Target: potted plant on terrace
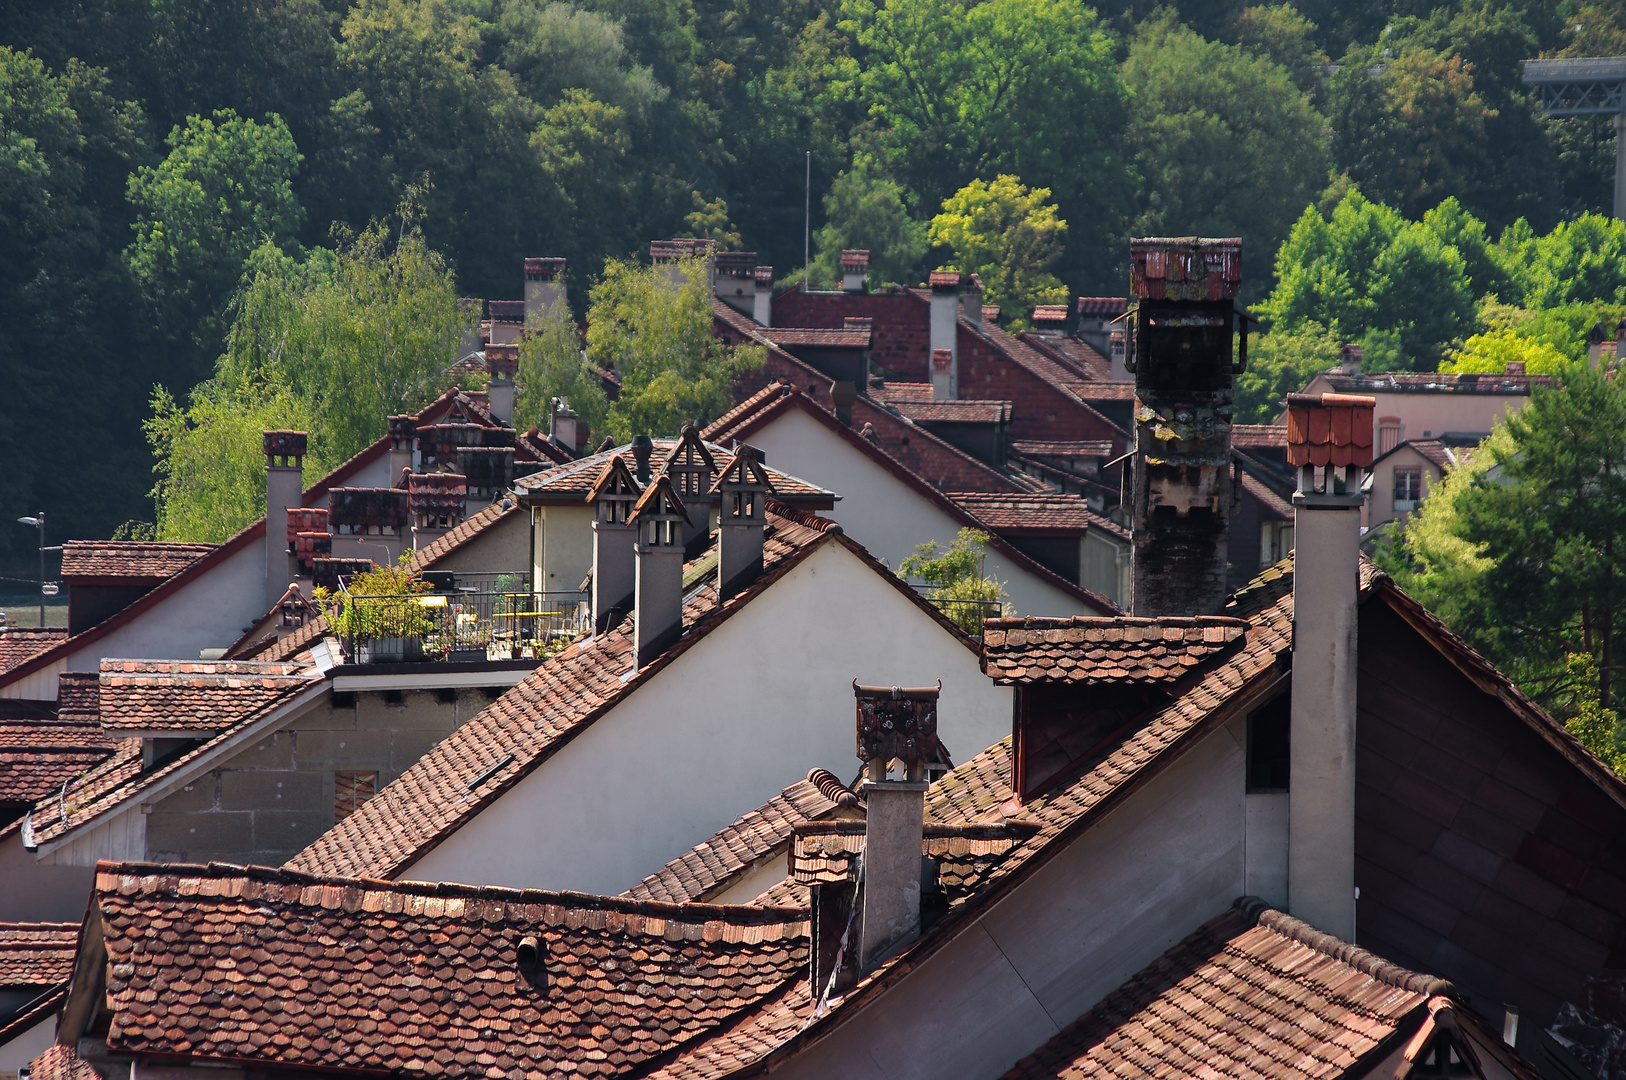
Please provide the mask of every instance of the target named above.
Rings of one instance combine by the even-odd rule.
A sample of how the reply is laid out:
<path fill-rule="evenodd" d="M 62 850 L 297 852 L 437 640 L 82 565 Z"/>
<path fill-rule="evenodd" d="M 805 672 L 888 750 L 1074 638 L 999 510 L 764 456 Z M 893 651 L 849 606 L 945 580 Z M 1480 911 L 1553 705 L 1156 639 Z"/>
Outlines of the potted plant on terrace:
<path fill-rule="evenodd" d="M 323 589 L 316 592 L 318 601 L 338 603 L 337 611 L 330 617 L 333 628 L 350 646 L 354 663 L 390 663 L 415 662 L 427 659 L 423 641 L 436 626 L 432 610 L 426 603 L 442 598 L 431 594 L 430 586 L 415 575 L 410 565 L 411 555 L 403 555 L 399 566 L 379 567 L 351 578 L 338 595 Z"/>

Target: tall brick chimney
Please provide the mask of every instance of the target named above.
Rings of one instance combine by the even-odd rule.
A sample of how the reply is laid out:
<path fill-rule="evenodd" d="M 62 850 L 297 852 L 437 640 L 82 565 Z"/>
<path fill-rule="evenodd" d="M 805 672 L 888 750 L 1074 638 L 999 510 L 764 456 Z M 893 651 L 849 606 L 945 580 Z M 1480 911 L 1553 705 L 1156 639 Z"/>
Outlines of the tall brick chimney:
<path fill-rule="evenodd" d="M 1183 238 L 1131 239 L 1131 307 L 1126 362 L 1136 381 L 1133 461 L 1125 476 L 1125 501 L 1131 522 L 1133 563 L 1132 610 L 1136 616 L 1190 616 L 1219 614 L 1225 603 L 1229 516 L 1233 494 L 1231 435 L 1233 379 L 1246 360 L 1245 326 L 1240 355 L 1233 355 L 1234 302 L 1240 277 L 1240 239 Z"/>
<path fill-rule="evenodd" d="M 1357 611 L 1363 473 L 1373 462 L 1373 397 L 1336 394 L 1292 395 L 1288 397 L 1288 461 L 1300 471 L 1295 497 L 1295 555 L 1289 782 L 1288 904 L 1291 914 L 1349 942 L 1356 939 L 1354 857 L 1356 753 Z"/>
<path fill-rule="evenodd" d="M 288 535 L 288 509 L 302 506 L 302 461 L 307 449 L 307 433 L 302 431 L 268 430 L 262 432 L 263 448 L 266 458 L 266 513 L 264 611 L 270 611 L 280 601 L 297 574 L 291 560 Z"/>
<path fill-rule="evenodd" d="M 761 326 L 771 326 L 773 266 L 757 266 L 754 270 L 754 294 L 752 318 Z"/>
<path fill-rule="evenodd" d="M 934 400 L 955 400 L 958 392 L 958 313 L 962 290 L 962 275 L 957 271 L 933 271 L 928 279 L 931 291 L 930 308 L 930 333 L 929 338 L 931 353 L 930 376 Z"/>
<path fill-rule="evenodd" d="M 684 505 L 673 489 L 671 478 L 663 473 L 646 487 L 635 505 L 629 519 L 637 528 L 634 608 L 636 664 L 640 669 L 656 658 L 680 636 L 682 627 L 682 581 L 684 557 L 683 531 L 690 521 Z"/>
<path fill-rule="evenodd" d="M 592 607 L 595 632 L 601 633 L 609 629 L 632 608 L 635 584 L 637 526 L 628 520 L 642 490 L 619 454 L 609 458 L 585 500 L 594 507 L 593 538 Z"/>
<path fill-rule="evenodd" d="M 524 301 L 525 324 L 532 326 L 540 325 L 555 308 L 566 301 L 565 267 L 566 258 L 525 258 L 524 263 Z"/>

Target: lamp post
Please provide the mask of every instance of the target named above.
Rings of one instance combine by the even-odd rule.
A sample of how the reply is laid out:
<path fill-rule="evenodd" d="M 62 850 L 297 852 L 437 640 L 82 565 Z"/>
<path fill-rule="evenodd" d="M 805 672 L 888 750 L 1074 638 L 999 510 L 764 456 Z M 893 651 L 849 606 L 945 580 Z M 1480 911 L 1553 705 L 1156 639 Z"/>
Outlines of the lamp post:
<path fill-rule="evenodd" d="M 42 510 L 35 516 L 19 517 L 18 522 L 38 529 L 39 535 L 39 577 L 40 591 L 39 614 L 39 625 L 42 629 L 45 625 L 45 549 L 44 540 L 45 516 Z"/>

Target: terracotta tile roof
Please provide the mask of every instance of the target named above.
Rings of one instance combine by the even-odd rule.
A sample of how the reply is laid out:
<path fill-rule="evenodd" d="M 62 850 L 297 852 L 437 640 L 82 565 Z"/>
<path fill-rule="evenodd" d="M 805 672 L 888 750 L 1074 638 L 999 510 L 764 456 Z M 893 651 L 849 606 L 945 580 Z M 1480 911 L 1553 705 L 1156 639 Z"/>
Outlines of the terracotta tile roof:
<path fill-rule="evenodd" d="M 0 989 L 13 989 L 48 986 L 65 982 L 72 973 L 80 924 L 48 922 L 0 922 Z"/>
<path fill-rule="evenodd" d="M 867 426 L 872 429 L 873 443 L 939 490 L 1015 491 L 1025 489 L 1024 479 L 998 470 L 949 443 L 914 421 L 903 409 L 927 409 L 927 405 L 889 406 L 861 394 L 852 406 L 852 430 L 862 433 Z"/>
<path fill-rule="evenodd" d="M 1112 442 L 1105 440 L 1064 441 L 1048 440 L 1013 440 L 1009 446 L 1012 453 L 1030 456 L 1051 457 L 1093 457 L 1110 458 L 1114 456 Z"/>
<path fill-rule="evenodd" d="M 1453 993 L 1448 982 L 1400 968 L 1247 897 L 1190 935 L 1005 1074 L 1004 1080 L 1081 1080 L 1088 1077 L 1117 1080 L 1171 1076 L 1224 1076 L 1244 1080 L 1318 1080 L 1347 1074 L 1371 1058 L 1391 1052 L 1390 1037 L 1416 1026 L 1432 996 Z"/>
<path fill-rule="evenodd" d="M 105 929 L 106 1003 L 113 1016 L 108 1044 L 113 1052 L 223 1060 L 287 1069 L 343 1069 L 429 1077 L 624 1076 L 713 1032 L 795 983 L 807 964 L 807 924 L 797 911 L 702 905 L 679 906 L 569 893 L 312 877 L 268 868 L 101 863 L 93 899 Z M 517 954 L 523 938 L 534 938 L 539 961 L 533 966 Z M 198 1024 L 198 1000 L 217 1002 L 210 1023 Z"/>
<path fill-rule="evenodd" d="M 1536 388 L 1553 385 L 1553 377 L 1544 375 L 1459 374 L 1404 372 L 1347 375 L 1336 371 L 1319 374 L 1334 391 L 1359 394 L 1390 393 L 1492 394 L 1526 395 Z"/>
<path fill-rule="evenodd" d="M 1125 381 L 1101 381 L 1097 382 L 1074 383 L 1070 388 L 1084 401 L 1130 401 L 1134 399 L 1135 393 L 1134 383 Z"/>
<path fill-rule="evenodd" d="M 147 582 L 155 583 L 169 578 L 216 548 L 216 544 L 96 540 L 70 540 L 64 542 L 62 556 L 62 578 L 71 584 L 76 580 L 108 580 L 131 579 L 132 583 Z"/>
<path fill-rule="evenodd" d="M 761 335 L 783 348 L 808 347 L 867 349 L 871 346 L 872 332 L 869 328 L 793 328 L 792 327 L 761 327 Z"/>
<path fill-rule="evenodd" d="M 102 1080 L 101 1076 L 90 1063 L 79 1057 L 74 1048 L 60 1043 L 54 1043 L 29 1065 L 29 1072 L 33 1080 Z"/>
<path fill-rule="evenodd" d="M 66 640 L 67 632 L 65 627 L 28 628 L 6 627 L 0 630 L 0 672 L 4 672 L 20 665 Z"/>
<path fill-rule="evenodd" d="M 990 530 L 1021 534 L 1036 533 L 1082 535 L 1088 528 L 1104 519 L 1090 511 L 1084 497 L 1067 494 L 1036 494 L 1006 495 L 978 492 L 950 492 L 948 497 L 982 521 Z"/>
<path fill-rule="evenodd" d="M 636 462 L 629 443 L 606 452 L 592 454 L 565 465 L 545 470 L 516 480 L 513 488 L 528 499 L 544 498 L 557 501 L 584 501 L 606 462 L 613 456 L 620 456 L 630 471 L 636 469 Z M 765 465 L 776 498 L 789 502 L 807 502 L 823 507 L 833 505 L 835 493 Z M 680 441 L 675 438 L 656 438 L 651 459 L 652 475 L 659 470 L 665 458 Z M 732 457 L 732 451 L 715 442 L 707 441 L 706 446 L 716 459 Z"/>
<path fill-rule="evenodd" d="M 750 812 L 629 889 L 624 895 L 635 899 L 682 903 L 701 901 L 755 863 L 789 842 L 793 826 L 821 819 L 841 808 L 857 814 L 858 797 L 825 769 L 813 769 L 806 779 L 791 785 L 767 803 Z"/>
<path fill-rule="evenodd" d="M 968 887 L 978 884 L 991 865 L 1003 860 L 1013 849 L 1035 831 L 1032 826 L 1008 823 L 994 824 L 928 824 L 923 828 L 922 854 L 939 862 L 939 881 L 952 905 L 963 901 L 969 893 Z M 812 822 L 794 828 L 788 853 L 788 881 L 802 887 L 853 881 L 865 846 L 867 823 L 861 820 Z"/>
<path fill-rule="evenodd" d="M 207 734 L 229 728 L 244 716 L 310 685 L 311 671 L 296 664 L 240 661 L 191 661 L 102 660 L 100 678 L 100 709 L 103 728 L 110 732 L 159 731 L 194 731 Z"/>
<path fill-rule="evenodd" d="M 764 545 L 764 574 L 718 610 L 714 574 L 685 597 L 682 618 L 686 633 L 657 659 L 623 679 L 634 666 L 633 622 L 627 619 L 610 631 L 574 642 L 437 745 L 379 793 L 286 864 L 291 870 L 389 878 L 398 876 L 443 839 L 461 828 L 559 749 L 805 559 L 824 542 L 840 542 L 946 629 L 953 626 L 860 546 L 832 528 L 833 522 L 770 500 L 768 518 L 772 531 Z"/>
<path fill-rule="evenodd" d="M 1128 301 L 1126 297 L 1089 297 L 1079 296 L 1075 302 L 1076 310 L 1080 315 L 1113 316 L 1122 315 L 1127 311 Z"/>
<path fill-rule="evenodd" d="M 1017 337 L 1043 354 L 1067 366 L 1087 381 L 1096 382 L 1106 382 L 1112 379 L 1111 361 L 1084 341 L 1073 337 L 1025 332 Z"/>
<path fill-rule="evenodd" d="M 904 402 L 932 402 L 935 397 L 931 383 L 904 382 L 872 380 L 869 389 L 870 395 L 880 401 L 890 404 L 900 404 Z"/>
<path fill-rule="evenodd" d="M 31 805 L 61 790 L 63 785 L 87 773 L 113 754 L 119 741 L 98 727 L 46 722 L 0 722 L 0 804 Z"/>
<path fill-rule="evenodd" d="M 1115 618 L 1044 618 L 1036 617 L 984 620 L 984 672 L 997 684 L 1060 682 L 1091 684 L 1114 682 L 1175 682 L 1238 644 L 1249 626 L 1243 620 L 1221 616 L 1138 618 L 1124 616 Z"/>
<path fill-rule="evenodd" d="M 1285 425 L 1241 424 L 1234 424 L 1230 427 L 1233 446 L 1246 449 L 1265 448 L 1285 450 L 1287 445 L 1287 429 Z"/>
<path fill-rule="evenodd" d="M 233 660 L 247 660 L 263 663 L 294 663 L 328 632 L 328 625 L 325 616 L 318 616 L 280 639 L 271 638 L 251 643 L 241 653 L 227 657 Z"/>
<path fill-rule="evenodd" d="M 1467 460 L 1468 454 L 1464 452 L 1464 448 L 1448 447 L 1439 439 L 1415 439 L 1401 443 L 1376 460 L 1381 460 L 1409 448 L 1444 473 Z"/>
<path fill-rule="evenodd" d="M 57 717 L 61 722 L 96 727 L 100 727 L 100 671 L 59 672 L 58 681 Z"/>

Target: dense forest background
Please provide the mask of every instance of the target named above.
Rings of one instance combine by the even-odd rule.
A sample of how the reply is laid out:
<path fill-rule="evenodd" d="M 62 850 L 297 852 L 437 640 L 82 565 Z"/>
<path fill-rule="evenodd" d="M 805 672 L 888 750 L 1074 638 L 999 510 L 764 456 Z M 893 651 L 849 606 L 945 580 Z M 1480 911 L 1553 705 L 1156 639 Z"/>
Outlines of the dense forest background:
<path fill-rule="evenodd" d="M 639 258 L 649 239 L 700 234 L 758 253 L 785 280 L 801 273 L 805 165 L 810 153 L 815 279 L 829 280 L 841 246 L 873 248 L 877 277 L 911 285 L 952 253 L 934 219 L 965 185 L 1011 175 L 1044 195 L 1065 225 L 1045 268 L 1069 294 L 1123 294 L 1127 237 L 1138 232 L 1244 236 L 1250 301 L 1285 319 L 1314 287 L 1277 280 L 1277 252 L 1292 237 L 1307 264 L 1327 236 L 1383 233 L 1398 251 L 1431 212 L 1433 236 L 1500 236 L 1503 264 L 1569 223 L 1610 209 L 1614 136 L 1606 119 L 1543 120 L 1519 80 L 1519 60 L 1540 55 L 1626 55 L 1626 17 L 1619 3 L 1323 0 L 1255 7 L 1231 0 L 1088 7 L 1074 0 L 184 0 L 8 0 L 0 9 L 0 366 L 7 415 L 0 429 L 0 503 L 19 514 L 46 510 L 52 538 L 106 536 L 126 520 L 152 520 L 153 455 L 143 428 L 216 372 L 234 330 L 258 316 L 245 282 L 271 265 L 285 278 L 331 276 L 347 250 L 421 237 L 412 257 L 472 297 L 517 298 L 523 256 L 568 256 L 577 306 L 609 258 Z M 1475 278 L 1464 315 L 1404 361 L 1432 365 L 1471 332 L 1485 282 Z M 33 532 L 0 527 L 0 570 L 32 573 Z M 1302 354 L 1322 357 L 1340 329 L 1324 322 Z M 1427 290 L 1400 305 L 1436 306 Z"/>

